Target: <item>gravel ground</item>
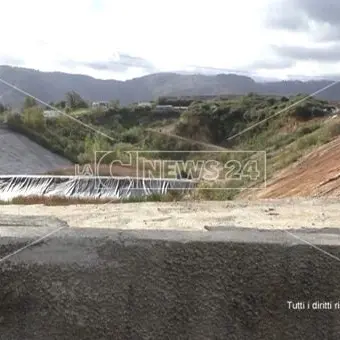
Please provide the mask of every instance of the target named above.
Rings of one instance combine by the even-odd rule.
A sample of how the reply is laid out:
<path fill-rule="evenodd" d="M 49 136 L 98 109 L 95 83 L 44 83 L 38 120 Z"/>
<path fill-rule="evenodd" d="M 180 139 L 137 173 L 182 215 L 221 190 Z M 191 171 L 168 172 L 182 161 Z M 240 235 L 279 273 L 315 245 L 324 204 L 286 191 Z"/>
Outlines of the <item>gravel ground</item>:
<path fill-rule="evenodd" d="M 340 223 L 340 201 L 336 199 L 275 199 L 271 200 L 214 202 L 210 201 L 203 202 L 145 203 L 136 203 L 89 205 L 58 206 L 28 205 L 24 206 L 16 205 L 8 205 L 0 206 L 0 214 L 40 216 L 53 216 L 67 222 L 70 227 L 133 229 L 165 229 L 188 230 L 206 230 L 205 227 L 220 227 L 224 226 L 247 227 L 266 229 L 309 228 L 338 228 Z"/>

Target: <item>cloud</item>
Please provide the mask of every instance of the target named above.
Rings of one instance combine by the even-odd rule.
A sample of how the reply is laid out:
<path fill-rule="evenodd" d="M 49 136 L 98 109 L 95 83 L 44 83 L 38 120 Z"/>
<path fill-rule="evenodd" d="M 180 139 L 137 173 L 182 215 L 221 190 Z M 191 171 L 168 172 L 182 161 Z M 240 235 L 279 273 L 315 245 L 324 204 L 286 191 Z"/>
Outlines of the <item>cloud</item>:
<path fill-rule="evenodd" d="M 114 60 L 88 61 L 81 61 L 69 60 L 61 61 L 61 65 L 72 68 L 81 66 L 97 71 L 125 72 L 132 68 L 137 68 L 142 70 L 146 72 L 156 72 L 156 67 L 150 62 L 145 59 L 140 57 L 136 57 L 121 53 L 117 53 L 117 55 L 113 58 Z"/>
<path fill-rule="evenodd" d="M 290 58 L 296 60 L 306 60 L 322 62 L 338 62 L 340 59 L 340 43 L 337 43 L 330 46 L 315 47 L 293 46 L 282 45 L 272 46 L 273 51 L 277 54 L 283 57 Z"/>
<path fill-rule="evenodd" d="M 186 74 L 202 74 L 207 75 L 230 74 L 235 74 L 242 75 L 250 77 L 258 77 L 257 72 L 261 70 L 267 70 L 272 71 L 290 68 L 295 65 L 295 61 L 289 58 L 280 57 L 282 58 L 275 57 L 275 58 L 264 59 L 256 60 L 250 63 L 243 65 L 243 67 L 238 69 L 234 68 L 222 68 L 212 67 L 196 66 L 192 66 L 181 70 L 177 73 Z"/>
<path fill-rule="evenodd" d="M 250 75 L 249 71 L 246 69 L 239 70 L 231 68 L 223 68 L 204 66 L 200 66 L 190 65 L 187 67 L 177 72 L 184 74 L 195 74 L 212 75 L 225 74 L 230 73 L 239 74 Z"/>
<path fill-rule="evenodd" d="M 20 0 L 12 0 L 1 3 L 2 20 L 0 22 L 0 29 L 3 34 L 0 55 L 0 62 L 19 65 L 44 71 L 56 71 L 90 75 L 95 78 L 124 80 L 156 72 L 173 72 L 180 69 L 186 72 L 207 74 L 232 73 L 254 76 L 260 73 L 272 77 L 316 72 L 314 68 L 310 70 L 309 60 L 320 60 L 326 62 L 326 52 L 319 46 L 310 46 L 299 40 L 300 32 L 309 34 L 309 42 L 340 41 L 340 28 L 337 22 L 339 6 L 336 1 L 325 0 L 318 2 L 314 0 L 210 0 L 208 7 L 204 2 L 196 2 L 193 15 L 191 3 L 175 0 L 166 7 L 164 3 L 154 0 L 139 1 L 135 0 L 114 1 L 110 0 L 80 0 L 49 2 L 42 0 L 31 0 L 27 3 Z M 336 51 L 331 50 L 331 62 L 335 61 Z M 12 25 L 14 16 L 21 25 Z M 115 51 L 123 51 L 117 60 Z M 331 10 L 327 9 L 330 3 L 334 3 Z M 58 22 L 51 20 L 51 13 Z M 307 59 L 308 53 L 312 57 Z"/>
<path fill-rule="evenodd" d="M 288 0 L 302 12 L 304 12 L 310 19 L 320 23 L 327 23 L 331 25 L 339 25 L 340 9 L 340 5 L 339 1 L 335 0 L 325 0 L 321 1 L 317 0 Z"/>
<path fill-rule="evenodd" d="M 278 0 L 268 7 L 266 23 L 269 28 L 279 29 L 283 30 L 308 33 L 313 40 L 318 41 L 340 41 L 340 24 L 339 20 L 340 16 L 340 1 L 336 0 Z"/>
<path fill-rule="evenodd" d="M 271 58 L 273 59 L 268 59 L 258 60 L 251 63 L 247 66 L 247 69 L 252 70 L 262 70 L 260 69 L 272 70 L 285 69 L 294 66 L 295 62 L 295 61 L 289 58 L 274 58 L 276 59 Z"/>
<path fill-rule="evenodd" d="M 19 58 L 13 57 L 15 56 L 4 55 L 0 55 L 0 64 L 3 65 L 17 66 L 21 66 L 25 64 L 24 60 Z"/>
<path fill-rule="evenodd" d="M 340 17 L 340 1 L 336 0 L 277 0 L 268 6 L 265 23 L 268 28 L 274 30 L 275 34 L 278 38 L 273 40 L 269 47 L 274 55 L 281 60 L 289 60 L 294 61 L 295 66 L 290 69 L 290 74 L 295 74 L 297 79 L 301 79 L 313 77 L 316 79 L 322 77 L 335 78 L 339 72 L 340 66 L 340 23 L 338 18 Z"/>
<path fill-rule="evenodd" d="M 306 17 L 304 12 L 295 7 L 292 0 L 280 0 L 273 3 L 268 6 L 266 20 L 266 25 L 270 28 L 286 30 L 293 31 L 302 31 L 308 29 L 308 18 Z"/>
<path fill-rule="evenodd" d="M 84 63 L 84 66 L 88 67 L 95 70 L 102 70 L 118 72 L 124 72 L 131 68 L 137 68 L 142 69 L 148 72 L 152 72 L 156 71 L 155 66 L 150 62 L 145 59 L 140 57 L 136 57 L 125 54 L 119 53 L 117 60 L 99 61 L 95 61 Z"/>
<path fill-rule="evenodd" d="M 160 70 L 166 72 L 183 69 L 188 65 L 206 65 L 218 68 L 236 69 L 253 59 L 260 57 L 265 43 L 263 31 L 261 27 L 263 8 L 270 0 L 257 0 L 253 2 L 246 0 L 211 0 L 208 7 L 204 2 L 196 3 L 194 16 L 191 3 L 175 0 L 168 4 L 153 0 L 138 1 L 134 0 L 115 1 L 109 0 L 80 0 L 49 2 L 42 0 L 32 0 L 28 3 L 18 0 L 1 2 L 2 19 L 0 23 L 0 31 L 7 33 L 2 36 L 2 50 L 19 59 L 24 59 L 26 67 L 38 68 L 43 71 L 59 71 L 82 72 L 85 67 L 89 75 L 105 78 L 130 75 L 129 71 L 137 75 L 141 72 L 156 72 Z M 125 51 L 119 63 L 111 57 L 114 51 Z M 20 25 L 12 25 L 14 16 Z M 56 20 L 51 20 L 51 14 Z"/>

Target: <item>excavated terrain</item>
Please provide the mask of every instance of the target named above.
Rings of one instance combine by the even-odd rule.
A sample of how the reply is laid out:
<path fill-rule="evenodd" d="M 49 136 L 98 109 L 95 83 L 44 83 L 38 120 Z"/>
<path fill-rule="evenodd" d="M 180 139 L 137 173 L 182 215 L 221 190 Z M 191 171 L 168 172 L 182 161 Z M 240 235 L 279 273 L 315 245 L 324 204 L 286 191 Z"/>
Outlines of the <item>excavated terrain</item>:
<path fill-rule="evenodd" d="M 340 197 L 340 137 L 333 141 L 320 147 L 304 157 L 300 160 L 282 171 L 274 175 L 271 180 L 267 182 L 265 189 L 259 191 L 245 192 L 240 195 L 240 197 L 254 199 L 276 198 L 297 197 Z"/>

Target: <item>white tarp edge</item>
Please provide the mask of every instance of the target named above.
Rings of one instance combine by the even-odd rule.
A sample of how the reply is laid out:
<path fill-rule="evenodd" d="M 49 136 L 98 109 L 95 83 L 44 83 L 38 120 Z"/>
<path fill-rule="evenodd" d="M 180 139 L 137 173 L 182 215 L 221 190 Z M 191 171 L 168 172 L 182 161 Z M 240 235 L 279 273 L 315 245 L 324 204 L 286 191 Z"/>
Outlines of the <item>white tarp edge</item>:
<path fill-rule="evenodd" d="M 13 175 L 11 176 L 0 176 L 0 201 L 9 201 L 16 197 L 47 196 L 74 198 L 125 198 L 137 196 L 145 196 L 155 194 L 165 194 L 170 190 L 187 191 L 195 187 L 197 183 L 190 180 L 162 179 L 152 179 L 113 177 L 94 177 L 54 176 L 28 176 L 24 175 L 20 176 Z"/>

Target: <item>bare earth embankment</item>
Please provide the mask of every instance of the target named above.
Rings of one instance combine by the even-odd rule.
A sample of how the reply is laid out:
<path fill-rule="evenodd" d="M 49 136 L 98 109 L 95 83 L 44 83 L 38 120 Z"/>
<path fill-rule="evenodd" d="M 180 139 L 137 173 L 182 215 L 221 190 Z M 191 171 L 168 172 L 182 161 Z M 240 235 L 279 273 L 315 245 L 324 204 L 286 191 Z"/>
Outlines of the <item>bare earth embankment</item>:
<path fill-rule="evenodd" d="M 268 182 L 265 189 L 258 191 L 246 191 L 240 195 L 241 198 L 256 199 L 276 198 L 297 197 L 340 197 L 340 137 L 333 141 L 322 146 L 304 157 L 298 162 L 278 173 Z"/>

